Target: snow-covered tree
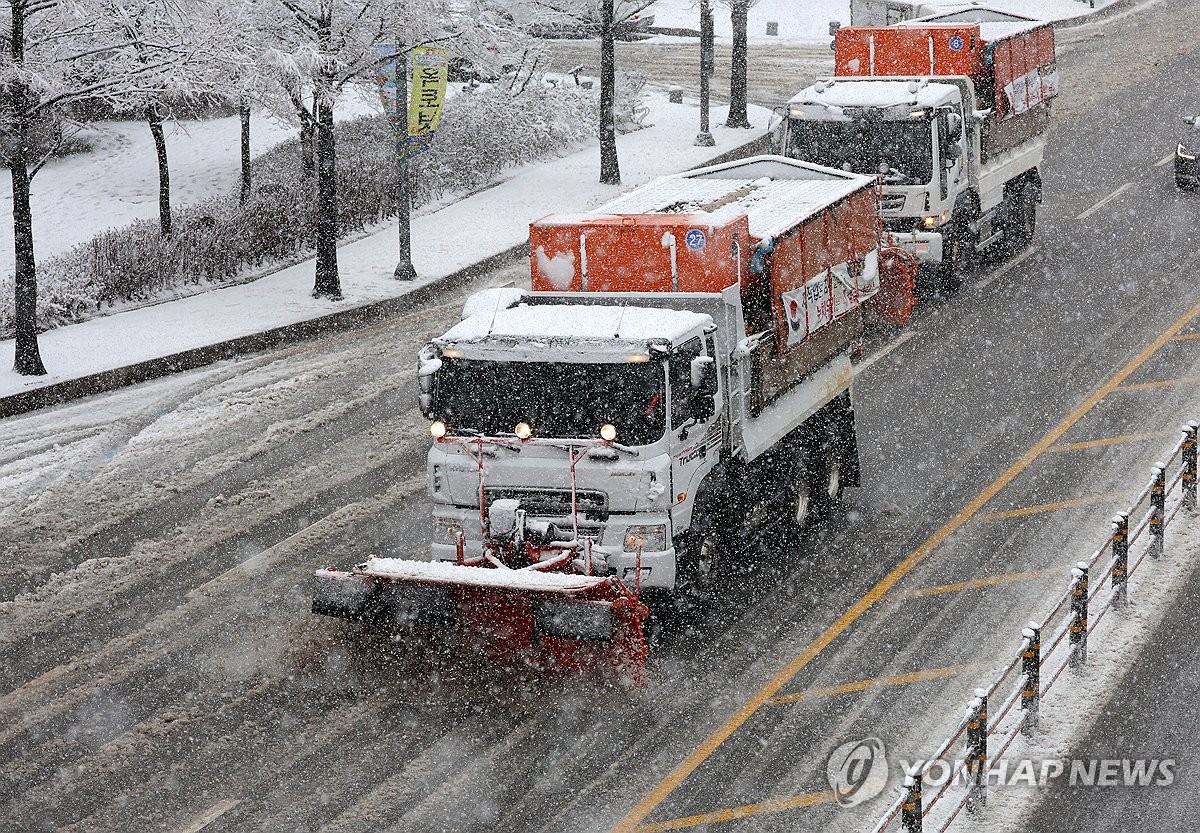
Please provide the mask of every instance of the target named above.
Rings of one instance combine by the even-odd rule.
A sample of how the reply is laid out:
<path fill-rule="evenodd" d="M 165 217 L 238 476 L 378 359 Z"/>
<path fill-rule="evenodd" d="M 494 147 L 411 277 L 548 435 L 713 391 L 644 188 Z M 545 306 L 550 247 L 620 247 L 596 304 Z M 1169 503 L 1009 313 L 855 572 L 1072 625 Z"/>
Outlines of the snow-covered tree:
<path fill-rule="evenodd" d="M 315 103 L 317 194 L 316 266 L 313 296 L 340 300 L 342 295 L 337 262 L 337 195 L 333 106 L 351 82 L 374 74 L 377 59 L 375 47 L 391 35 L 394 13 L 404 5 L 378 0 L 277 0 L 287 17 L 282 47 L 301 82 L 300 89 L 311 88 Z"/>
<path fill-rule="evenodd" d="M 175 58 L 171 72 L 149 76 L 143 89 L 131 97 L 132 109 L 140 111 L 148 124 L 156 152 L 159 183 L 158 193 L 160 232 L 163 237 L 170 237 L 172 232 L 171 196 L 168 157 L 164 121 L 176 115 L 175 109 L 200 96 L 211 96 L 223 91 L 215 67 L 230 60 L 221 48 L 223 39 L 222 24 L 229 27 L 230 22 L 222 21 L 218 6 L 214 8 L 203 0 L 102 0 L 100 10 L 127 39 L 136 58 L 141 64 L 148 64 L 166 54 Z"/>
<path fill-rule="evenodd" d="M 114 7 L 135 8 L 146 4 L 103 0 L 6 0 L 0 8 L 0 112 L 2 151 L 12 179 L 15 263 L 14 308 L 16 344 L 14 370 L 21 375 L 41 375 L 46 373 L 38 345 L 36 323 L 37 281 L 30 195 L 33 177 L 56 149 L 55 134 L 36 136 L 39 125 L 55 125 L 65 120 L 73 104 L 97 100 L 118 109 L 134 108 L 148 96 L 162 90 L 189 60 L 188 50 L 175 40 L 151 41 L 130 34 L 124 17 L 111 14 Z"/>
<path fill-rule="evenodd" d="M 726 127 L 751 128 L 748 116 L 747 76 L 748 72 L 748 11 L 758 0 L 724 0 L 725 5 L 729 6 L 732 31 L 731 69 L 730 86 L 730 103 Z"/>
<path fill-rule="evenodd" d="M 629 21 L 652 4 L 655 0 L 536 0 L 536 4 L 549 14 L 551 23 L 562 21 L 573 22 L 587 34 L 596 34 L 600 40 L 600 108 L 599 127 L 600 149 L 600 182 L 607 184 L 619 184 L 621 180 L 617 150 L 614 111 L 616 96 L 616 66 L 615 29 Z"/>

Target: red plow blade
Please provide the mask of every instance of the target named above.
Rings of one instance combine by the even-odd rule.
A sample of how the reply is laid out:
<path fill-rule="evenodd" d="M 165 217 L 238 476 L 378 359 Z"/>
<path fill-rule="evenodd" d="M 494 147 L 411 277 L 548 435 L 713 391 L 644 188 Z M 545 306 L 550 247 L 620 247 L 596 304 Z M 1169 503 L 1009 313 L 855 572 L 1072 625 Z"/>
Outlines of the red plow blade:
<path fill-rule="evenodd" d="M 591 671 L 611 669 L 619 679 L 645 685 L 647 648 L 642 627 L 649 611 L 618 578 L 522 569 L 495 568 L 386 558 L 374 558 L 348 572 L 331 569 L 315 572 L 313 612 L 367 622 L 445 629 L 456 633 L 464 643 L 498 664 L 525 663 L 541 667 Z"/>

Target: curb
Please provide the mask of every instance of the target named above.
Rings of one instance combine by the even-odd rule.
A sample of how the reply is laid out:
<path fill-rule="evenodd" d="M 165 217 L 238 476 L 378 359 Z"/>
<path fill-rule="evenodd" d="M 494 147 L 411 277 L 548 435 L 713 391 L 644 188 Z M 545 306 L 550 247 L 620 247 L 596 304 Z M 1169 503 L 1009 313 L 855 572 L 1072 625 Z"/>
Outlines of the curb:
<path fill-rule="evenodd" d="M 482 273 L 508 262 L 528 251 L 526 241 L 416 288 L 398 297 L 382 300 L 256 333 L 89 375 L 56 383 L 32 390 L 0 398 L 0 419 L 151 380 L 172 374 L 202 367 L 245 354 L 358 330 L 387 321 L 436 296 L 438 292 L 464 285 Z"/>
<path fill-rule="evenodd" d="M 390 320 L 433 298 L 446 289 L 452 290 L 468 283 L 482 273 L 498 267 L 528 253 L 528 240 L 436 279 L 397 297 L 373 302 L 299 322 L 279 326 L 268 330 L 69 380 L 0 398 L 0 419 L 14 416 L 205 366 L 246 354 L 359 330 Z M 766 152 L 769 146 L 769 134 L 764 134 L 695 167 L 704 167 Z"/>

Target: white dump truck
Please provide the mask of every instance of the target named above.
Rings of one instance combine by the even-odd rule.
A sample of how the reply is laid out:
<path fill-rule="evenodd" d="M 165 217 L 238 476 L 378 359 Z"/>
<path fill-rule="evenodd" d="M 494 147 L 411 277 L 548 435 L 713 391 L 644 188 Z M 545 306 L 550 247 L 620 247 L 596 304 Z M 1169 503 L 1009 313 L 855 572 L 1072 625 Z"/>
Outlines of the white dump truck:
<path fill-rule="evenodd" d="M 990 10 L 974 8 L 886 27 L 843 27 L 835 35 L 835 76 L 805 88 L 787 104 L 771 138 L 775 154 L 882 177 L 881 212 L 892 243 L 914 254 L 921 264 L 921 284 L 944 293 L 955 291 L 985 251 L 1008 255 L 1026 248 L 1033 237 L 1041 194 L 1041 166 L 1057 83 L 1053 29 L 1050 24 Z"/>
<path fill-rule="evenodd" d="M 434 524 L 432 563 L 380 557 L 348 570 L 318 570 L 314 611 L 349 618 L 387 617 L 452 627 L 490 641 L 500 655 L 530 652 L 554 664 L 580 666 L 607 661 L 638 675 L 644 666 L 643 603 L 709 594 L 723 558 L 735 558 L 743 536 L 772 523 L 782 537 L 799 537 L 815 512 L 858 483 L 859 465 L 851 398 L 852 360 L 863 332 L 864 305 L 880 294 L 878 201 L 874 178 L 767 155 L 659 179 L 590 213 L 544 217 L 530 225 L 531 291 L 509 288 L 483 291 L 466 302 L 461 322 L 426 346 L 419 358 L 420 402 L 435 438 L 427 460 Z"/>

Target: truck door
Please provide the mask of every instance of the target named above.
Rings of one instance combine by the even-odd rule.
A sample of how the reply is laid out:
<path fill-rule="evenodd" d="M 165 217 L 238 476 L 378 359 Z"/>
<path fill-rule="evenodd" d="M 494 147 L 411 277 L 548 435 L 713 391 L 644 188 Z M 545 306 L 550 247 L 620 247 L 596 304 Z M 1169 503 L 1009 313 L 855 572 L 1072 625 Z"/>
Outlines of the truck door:
<path fill-rule="evenodd" d="M 691 502 L 703 479 L 718 461 L 722 439 L 719 407 L 721 392 L 715 389 L 704 390 L 693 387 L 693 360 L 701 356 L 709 357 L 715 362 L 715 348 L 711 336 L 702 339 L 698 337 L 683 343 L 671 356 L 668 367 L 670 414 L 670 445 L 672 461 L 672 480 L 673 506 Z"/>

